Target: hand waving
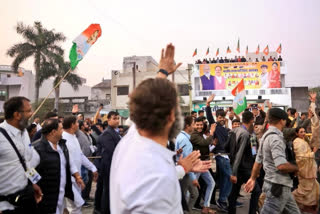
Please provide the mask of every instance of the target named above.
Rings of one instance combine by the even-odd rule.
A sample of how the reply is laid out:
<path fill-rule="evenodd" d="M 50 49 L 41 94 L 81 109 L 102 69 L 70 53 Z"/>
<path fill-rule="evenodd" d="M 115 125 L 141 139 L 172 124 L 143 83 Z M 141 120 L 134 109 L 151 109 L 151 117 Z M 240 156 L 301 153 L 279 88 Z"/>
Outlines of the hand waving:
<path fill-rule="evenodd" d="M 309 98 L 311 102 L 315 102 L 316 101 L 317 93 L 315 92 L 309 92 Z"/>
<path fill-rule="evenodd" d="M 167 71 L 170 75 L 171 74 L 177 70 L 177 68 L 181 66 L 182 64 L 183 63 L 178 63 L 176 66 L 174 59 L 175 51 L 175 47 L 174 47 L 171 42 L 170 44 L 168 44 L 165 50 L 163 49 L 162 48 L 161 55 L 161 56 L 159 64 L 159 69 L 163 69 Z"/>

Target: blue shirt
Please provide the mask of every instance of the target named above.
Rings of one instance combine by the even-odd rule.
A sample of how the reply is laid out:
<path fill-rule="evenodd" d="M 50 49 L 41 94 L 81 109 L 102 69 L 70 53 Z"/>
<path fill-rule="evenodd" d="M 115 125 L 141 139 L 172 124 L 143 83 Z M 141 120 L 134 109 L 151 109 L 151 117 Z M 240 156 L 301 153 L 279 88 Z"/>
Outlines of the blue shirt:
<path fill-rule="evenodd" d="M 183 151 L 182 153 L 183 157 L 186 157 L 193 152 L 193 147 L 191 142 L 190 141 L 190 135 L 187 133 L 183 131 L 181 131 L 177 137 L 175 142 L 176 150 L 177 150 L 183 147 Z M 192 181 L 197 179 L 194 173 L 193 172 L 189 172 L 188 174 Z M 181 157 L 181 153 L 178 157 L 178 160 L 180 155 Z"/>

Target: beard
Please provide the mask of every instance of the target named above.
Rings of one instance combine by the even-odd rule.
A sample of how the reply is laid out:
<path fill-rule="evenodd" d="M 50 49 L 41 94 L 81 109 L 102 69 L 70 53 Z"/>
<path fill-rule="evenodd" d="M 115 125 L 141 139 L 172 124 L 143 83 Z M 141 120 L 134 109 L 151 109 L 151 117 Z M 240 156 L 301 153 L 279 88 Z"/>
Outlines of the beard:
<path fill-rule="evenodd" d="M 175 111 L 175 118 L 176 118 L 174 122 L 169 131 L 168 140 L 170 141 L 174 141 L 177 135 L 181 132 L 183 124 L 183 122 L 181 114 L 181 110 L 179 106 L 178 106 Z"/>
<path fill-rule="evenodd" d="M 28 119 L 24 117 L 22 117 L 22 118 L 19 122 L 19 129 L 22 131 L 26 128 L 28 127 Z"/>

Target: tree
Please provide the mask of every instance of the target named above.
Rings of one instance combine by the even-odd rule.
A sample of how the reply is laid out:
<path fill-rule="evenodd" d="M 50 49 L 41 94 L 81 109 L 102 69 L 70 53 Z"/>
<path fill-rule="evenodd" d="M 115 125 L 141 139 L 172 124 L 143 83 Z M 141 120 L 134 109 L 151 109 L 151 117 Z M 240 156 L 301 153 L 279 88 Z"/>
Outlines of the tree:
<path fill-rule="evenodd" d="M 12 64 L 13 70 L 17 72 L 19 65 L 27 59 L 31 57 L 35 58 L 34 59 L 35 77 L 35 87 L 36 91 L 35 96 L 35 102 L 38 103 L 39 95 L 39 89 L 41 85 L 45 79 L 40 79 L 40 73 L 45 73 L 49 69 L 48 66 L 54 64 L 61 64 L 62 56 L 64 52 L 63 50 L 57 43 L 65 41 L 65 36 L 61 33 L 57 33 L 52 30 L 48 30 L 44 28 L 40 22 L 34 22 L 34 26 L 27 26 L 22 23 L 18 23 L 16 29 L 17 33 L 23 36 L 25 41 L 14 45 L 7 51 L 7 55 L 15 58 Z"/>
<path fill-rule="evenodd" d="M 66 74 L 70 69 L 70 62 L 64 62 L 63 64 L 59 66 L 59 68 L 55 74 L 55 78 L 53 86 L 54 88 Z M 70 72 L 65 78 L 64 80 L 72 86 L 72 87 L 75 91 L 79 89 L 79 86 L 83 85 L 81 79 L 77 74 Z M 55 97 L 54 108 L 58 111 L 59 106 L 60 88 L 61 84 L 59 84 L 59 86 L 55 88 Z"/>

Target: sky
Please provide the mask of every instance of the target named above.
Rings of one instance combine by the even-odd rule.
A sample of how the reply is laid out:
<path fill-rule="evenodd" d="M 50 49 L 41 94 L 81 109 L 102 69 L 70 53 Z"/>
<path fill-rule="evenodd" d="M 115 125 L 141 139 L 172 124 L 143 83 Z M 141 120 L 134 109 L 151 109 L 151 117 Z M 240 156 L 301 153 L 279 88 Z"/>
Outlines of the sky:
<path fill-rule="evenodd" d="M 14 44 L 23 42 L 23 38 L 15 32 L 15 27 L 19 21 L 31 26 L 36 21 L 40 21 L 45 28 L 63 33 L 68 39 L 60 45 L 65 49 L 65 59 L 68 60 L 68 55 L 73 40 L 92 23 L 100 23 L 102 30 L 102 35 L 79 64 L 77 72 L 83 77 L 87 79 L 87 84 L 91 86 L 97 84 L 104 78 L 111 78 L 111 70 L 118 70 L 122 68 L 123 57 L 135 55 L 140 56 L 152 56 L 158 62 L 161 49 L 171 42 L 176 46 L 176 62 L 183 62 L 184 68 L 189 63 L 193 63 L 196 58 L 203 58 L 208 47 L 211 53 L 209 57 L 213 57 L 217 48 L 220 48 L 220 54 L 226 55 L 227 45 L 234 52 L 228 56 L 234 56 L 236 49 L 238 38 L 240 38 L 241 55 L 245 55 L 245 46 L 249 45 L 249 52 L 255 51 L 259 43 L 261 51 L 268 44 L 271 51 L 275 51 L 281 42 L 282 46 L 282 57 L 287 64 L 287 84 L 302 86 L 311 86 L 320 85 L 319 69 L 320 37 L 320 0 L 314 0 L 222 0 L 152 0 L 56 0 L 52 1 L 36 0 L 2 0 L 0 10 L 0 65 L 10 65 L 14 59 L 6 55 L 7 50 Z M 26 69 L 34 71 L 33 59 L 29 59 L 20 65 Z M 198 56 L 193 59 L 192 55 L 195 48 L 198 48 Z"/>

